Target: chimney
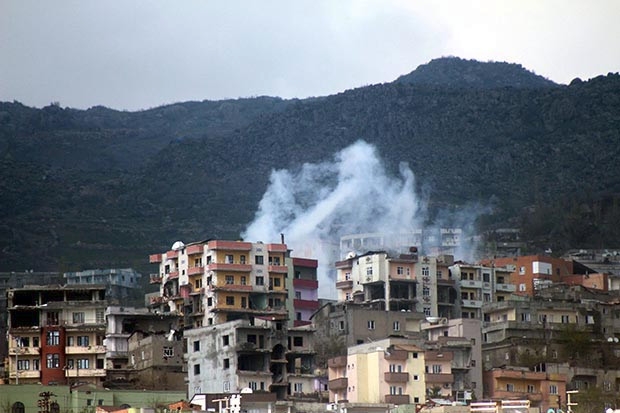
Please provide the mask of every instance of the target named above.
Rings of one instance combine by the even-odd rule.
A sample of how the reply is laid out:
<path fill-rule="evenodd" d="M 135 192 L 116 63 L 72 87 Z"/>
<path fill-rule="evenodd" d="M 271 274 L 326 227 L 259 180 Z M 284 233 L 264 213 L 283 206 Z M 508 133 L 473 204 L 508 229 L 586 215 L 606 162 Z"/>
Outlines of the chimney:
<path fill-rule="evenodd" d="M 285 240 L 284 235 L 283 233 L 280 234 L 281 238 L 281 244 L 285 244 Z"/>

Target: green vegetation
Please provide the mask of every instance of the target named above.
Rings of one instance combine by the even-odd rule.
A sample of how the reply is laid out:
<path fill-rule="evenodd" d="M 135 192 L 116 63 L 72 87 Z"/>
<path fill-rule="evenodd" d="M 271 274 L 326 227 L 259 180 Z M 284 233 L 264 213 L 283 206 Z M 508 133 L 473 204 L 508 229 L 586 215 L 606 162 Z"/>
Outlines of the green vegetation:
<path fill-rule="evenodd" d="M 374 143 L 393 172 L 403 160 L 415 172 L 418 188 L 429 195 L 431 212 L 475 203 L 491 208 L 493 212 L 479 219 L 480 231 L 500 227 L 521 227 L 531 253 L 550 247 L 557 254 L 568 248 L 620 246 L 620 188 L 617 161 L 620 156 L 620 75 L 612 74 L 565 86 L 556 85 L 515 65 L 475 62 L 458 59 L 439 59 L 392 83 L 365 87 L 322 98 L 288 101 L 267 97 L 211 102 L 185 102 L 138 112 L 118 112 L 98 106 L 85 111 L 51 105 L 39 110 L 16 103 L 0 103 L 0 230 L 0 270 L 75 270 L 128 265 L 148 273 L 148 254 L 165 250 L 176 240 L 190 241 L 209 238 L 236 238 L 253 216 L 273 169 L 300 167 L 304 162 L 318 162 L 359 139 Z"/>

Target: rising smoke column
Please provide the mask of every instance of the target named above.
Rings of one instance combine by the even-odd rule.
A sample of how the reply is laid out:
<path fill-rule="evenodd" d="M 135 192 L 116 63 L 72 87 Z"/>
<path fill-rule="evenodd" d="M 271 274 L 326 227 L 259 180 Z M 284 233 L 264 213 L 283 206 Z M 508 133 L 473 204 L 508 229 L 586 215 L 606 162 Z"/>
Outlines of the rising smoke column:
<path fill-rule="evenodd" d="M 242 235 L 244 239 L 254 241 L 277 242 L 283 233 L 293 255 L 319 259 L 319 296 L 334 298 L 333 279 L 333 262 L 341 258 L 337 254 L 340 235 L 372 232 L 393 233 L 404 233 L 422 227 L 426 204 L 415 194 L 414 175 L 406 164 L 400 164 L 400 177 L 390 177 L 380 159 L 374 146 L 362 141 L 358 141 L 337 153 L 332 161 L 315 164 L 304 164 L 299 171 L 278 170 L 272 172 L 268 188 L 260 202 L 255 218 Z"/>

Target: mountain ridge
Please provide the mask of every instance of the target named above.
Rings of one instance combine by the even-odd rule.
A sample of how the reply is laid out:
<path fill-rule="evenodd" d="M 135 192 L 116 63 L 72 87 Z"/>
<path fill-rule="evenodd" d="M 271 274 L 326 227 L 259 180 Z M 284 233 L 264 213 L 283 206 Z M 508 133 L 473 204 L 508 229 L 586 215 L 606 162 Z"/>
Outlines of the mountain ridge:
<path fill-rule="evenodd" d="M 297 169 L 305 162 L 319 162 L 361 138 L 375 145 L 390 170 L 395 173 L 400 162 L 407 162 L 414 171 L 419 191 L 428 191 L 432 208 L 455 208 L 472 201 L 494 205 L 494 216 L 483 219 L 487 229 L 501 225 L 518 226 L 537 238 L 531 249 L 552 245 L 558 252 L 567 247 L 554 238 L 569 243 L 581 238 L 583 246 L 620 241 L 620 235 L 607 224 L 619 212 L 620 186 L 615 166 L 620 148 L 620 75 L 611 74 L 569 84 L 526 87 L 493 83 L 498 65 L 484 64 L 491 73 L 475 79 L 491 79 L 488 87 L 400 81 L 354 89 L 326 97 L 303 100 L 285 100 L 269 97 L 224 101 L 184 102 L 139 112 L 120 112 L 100 107 L 82 111 L 54 106 L 34 110 L 17 103 L 0 103 L 0 190 L 4 196 L 0 210 L 0 227 L 7 236 L 0 242 L 0 270 L 74 270 L 120 266 L 148 269 L 147 254 L 167 249 L 177 239 L 237 238 L 244 225 L 252 220 L 273 169 Z M 523 70 L 523 77 L 539 84 L 538 76 Z M 452 65 L 472 64 L 462 59 L 448 62 Z M 592 228 L 580 221 L 596 223 Z"/>

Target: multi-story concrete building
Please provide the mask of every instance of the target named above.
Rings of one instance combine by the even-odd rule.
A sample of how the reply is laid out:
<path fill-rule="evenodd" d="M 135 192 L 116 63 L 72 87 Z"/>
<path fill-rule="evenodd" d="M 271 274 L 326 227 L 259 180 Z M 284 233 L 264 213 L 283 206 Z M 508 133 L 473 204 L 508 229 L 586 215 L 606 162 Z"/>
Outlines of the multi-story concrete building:
<path fill-rule="evenodd" d="M 302 258 L 287 258 L 287 261 L 289 270 L 288 279 L 292 280 L 292 287 L 290 282 L 288 288 L 288 312 L 295 316 L 289 320 L 289 325 L 297 327 L 311 324 L 311 316 L 319 308 L 317 270 L 318 264 L 317 260 Z"/>
<path fill-rule="evenodd" d="M 122 304 L 127 304 L 137 299 L 137 293 L 141 291 L 142 287 L 140 283 L 141 274 L 130 268 L 123 268 L 121 269 L 93 269 L 76 272 L 65 272 L 63 276 L 67 285 L 85 284 L 106 285 L 107 289 L 106 293 L 106 297 L 109 303 Z"/>
<path fill-rule="evenodd" d="M 63 281 L 62 274 L 58 272 L 42 272 L 26 271 L 24 272 L 0 272 L 0 337 L 7 337 L 8 316 L 7 305 L 7 290 L 11 288 L 20 288 L 26 285 L 60 285 Z M 8 344 L 7 340 L 0 340 L 0 359 L 5 360 L 8 356 Z"/>
<path fill-rule="evenodd" d="M 184 315 L 185 328 L 198 327 L 212 325 L 245 317 L 265 315 L 287 317 L 286 303 L 287 297 L 285 282 L 288 272 L 285 260 L 288 253 L 286 244 L 268 244 L 237 241 L 210 240 L 186 245 L 179 241 L 174 244 L 172 249 L 162 254 L 154 254 L 150 256 L 150 263 L 159 263 L 159 273 L 151 276 L 151 282 L 160 283 L 160 297 L 154 297 L 152 304 L 162 312 L 173 312 Z"/>
<path fill-rule="evenodd" d="M 312 342 L 313 329 L 309 322 L 311 312 L 318 307 L 316 271 L 317 263 L 314 259 L 290 258 L 286 244 L 269 244 L 234 241 L 209 240 L 186 245 L 177 241 L 169 252 L 150 255 L 150 261 L 159 264 L 159 273 L 151 276 L 152 281 L 161 283 L 160 296 L 152 299 L 153 306 L 163 313 L 182 314 L 188 351 L 188 376 L 190 396 L 203 393 L 238 393 L 244 388 L 275 393 L 278 400 L 310 397 L 318 390 L 314 378 L 314 350 Z"/>
<path fill-rule="evenodd" d="M 452 389 L 454 401 L 465 402 L 471 399 L 473 395 L 482 395 L 483 391 L 482 362 L 482 337 L 481 333 L 482 321 L 474 319 L 454 319 L 450 320 L 438 318 L 430 318 L 420 326 L 422 331 L 427 333 L 427 347 L 435 346 L 438 350 L 452 350 L 451 371 L 453 375 Z"/>
<path fill-rule="evenodd" d="M 457 302 L 457 310 L 461 318 L 474 318 L 482 320 L 482 304 L 497 301 L 503 301 L 509 298 L 511 294 L 516 291 L 516 287 L 509 283 L 511 272 L 508 268 L 501 267 L 487 266 L 479 264 L 459 263 L 452 265 L 449 269 L 452 277 L 455 281 L 456 291 L 460 298 Z"/>
<path fill-rule="evenodd" d="M 153 313 L 144 308 L 111 306 L 106 309 L 106 317 L 107 325 L 104 343 L 106 347 L 106 387 L 112 388 L 119 387 L 136 387 L 144 389 L 158 388 L 177 389 L 182 386 L 185 390 L 183 366 L 182 347 L 180 326 L 180 316 L 173 314 Z M 167 375 L 165 381 L 156 379 L 160 375 Z M 183 375 L 177 380 L 170 380 L 176 375 Z"/>
<path fill-rule="evenodd" d="M 105 286 L 29 286 L 8 290 L 9 330 L 9 378 L 12 383 L 66 384 L 89 383 L 99 385 L 106 379 L 105 358 L 106 350 L 103 344 L 105 333 Z"/>
<path fill-rule="evenodd" d="M 337 273 L 337 287 L 340 301 L 351 301 L 367 303 L 378 309 L 397 311 L 417 311 L 429 316 L 452 316 L 455 308 L 456 295 L 454 291 L 454 281 L 450 277 L 449 266 L 453 264 L 453 256 L 445 255 L 434 257 L 418 257 L 417 248 L 411 248 L 408 254 L 397 254 L 391 255 L 385 251 L 370 252 L 360 255 L 352 255 L 336 263 Z"/>
<path fill-rule="evenodd" d="M 316 329 L 317 340 L 324 341 L 340 342 L 344 348 L 383 339 L 390 336 L 411 337 L 421 337 L 420 326 L 425 319 L 424 315 L 418 312 L 378 310 L 362 303 L 348 302 L 327 302 L 312 317 L 313 323 Z"/>

